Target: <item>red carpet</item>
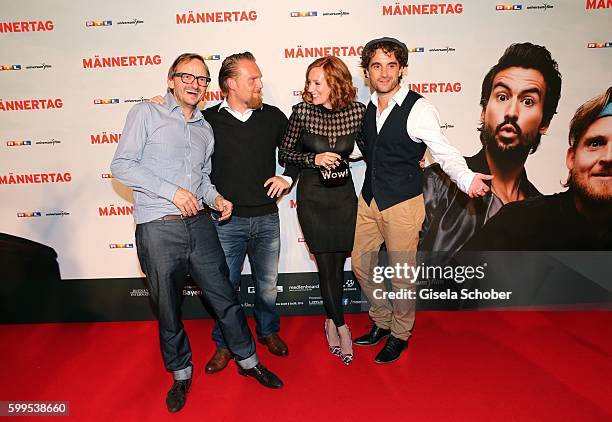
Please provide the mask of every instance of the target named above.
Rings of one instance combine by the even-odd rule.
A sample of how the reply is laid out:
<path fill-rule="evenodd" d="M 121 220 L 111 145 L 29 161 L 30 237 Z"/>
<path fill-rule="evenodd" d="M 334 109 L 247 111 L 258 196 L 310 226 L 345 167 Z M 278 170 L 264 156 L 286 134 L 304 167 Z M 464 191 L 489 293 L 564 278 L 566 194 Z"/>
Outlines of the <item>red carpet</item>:
<path fill-rule="evenodd" d="M 196 367 L 194 382 L 185 408 L 178 414 L 166 413 L 164 398 L 172 378 L 164 372 L 158 345 L 156 322 L 86 323 L 0 326 L 2 373 L 0 400 L 70 401 L 70 417 L 37 417 L 30 420 L 129 421 L 195 420 L 200 421 L 381 421 L 392 416 L 394 420 L 581 421 L 612 421 L 612 312 L 509 312 L 420 312 L 409 349 L 398 362 L 388 365 L 375 365 L 372 360 L 380 347 L 356 348 L 356 359 L 349 368 L 327 352 L 322 331 L 323 317 L 284 317 L 282 334 L 290 348 L 290 357 L 278 358 L 259 347 L 260 360 L 284 379 L 285 389 L 268 391 L 252 379 L 240 377 L 232 364 L 223 372 L 211 376 L 203 374 L 203 367 L 213 350 L 210 320 L 187 321 Z M 347 316 L 355 337 L 366 331 L 368 321 L 365 314 Z M 17 416 L 9 420 L 26 420 Z"/>

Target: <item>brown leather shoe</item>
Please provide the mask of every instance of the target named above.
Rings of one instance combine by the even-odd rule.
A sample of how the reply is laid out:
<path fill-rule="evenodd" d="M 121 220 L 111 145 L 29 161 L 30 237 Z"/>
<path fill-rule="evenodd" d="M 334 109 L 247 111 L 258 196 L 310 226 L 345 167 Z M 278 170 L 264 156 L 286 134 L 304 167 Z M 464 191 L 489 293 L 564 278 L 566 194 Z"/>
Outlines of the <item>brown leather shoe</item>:
<path fill-rule="evenodd" d="M 278 356 L 288 356 L 288 348 L 284 341 L 280 337 L 277 333 L 268 336 L 263 338 L 258 339 L 259 343 L 266 345 L 271 353 Z"/>
<path fill-rule="evenodd" d="M 205 366 L 205 374 L 212 374 L 220 371 L 224 369 L 228 364 L 232 356 L 230 351 L 226 349 L 221 349 L 217 348 L 215 353 Z"/>

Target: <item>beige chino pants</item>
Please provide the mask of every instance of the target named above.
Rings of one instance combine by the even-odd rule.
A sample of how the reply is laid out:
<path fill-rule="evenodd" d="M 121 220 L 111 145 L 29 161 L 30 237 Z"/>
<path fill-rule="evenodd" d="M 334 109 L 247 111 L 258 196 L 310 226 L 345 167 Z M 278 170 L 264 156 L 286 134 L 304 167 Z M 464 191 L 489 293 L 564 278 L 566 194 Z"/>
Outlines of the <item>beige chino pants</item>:
<path fill-rule="evenodd" d="M 425 214 L 423 194 L 402 202 L 382 211 L 378 209 L 375 199 L 368 205 L 360 194 L 358 208 L 355 237 L 352 255 L 352 269 L 361 287 L 371 306 L 369 315 L 380 329 L 390 329 L 393 336 L 406 341 L 410 337 L 415 318 L 415 300 L 381 298 L 382 291 L 386 291 L 384 283 L 374 282 L 374 267 L 378 265 L 378 252 L 383 241 L 386 245 L 389 260 L 387 265 L 395 267 L 397 263 L 415 266 L 419 233 Z M 391 278 L 392 291 L 397 293 L 408 290 L 416 292 L 416 286 L 409 277 Z"/>

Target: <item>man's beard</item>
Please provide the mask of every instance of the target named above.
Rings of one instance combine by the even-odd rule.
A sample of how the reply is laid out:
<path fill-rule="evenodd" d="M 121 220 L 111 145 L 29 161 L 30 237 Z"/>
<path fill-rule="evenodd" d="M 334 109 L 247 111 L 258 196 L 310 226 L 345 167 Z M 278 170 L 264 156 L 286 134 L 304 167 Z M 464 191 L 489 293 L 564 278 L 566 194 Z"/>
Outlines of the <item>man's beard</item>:
<path fill-rule="evenodd" d="M 567 184 L 585 204 L 593 206 L 602 206 L 610 208 L 612 201 L 612 184 L 609 183 L 604 185 L 599 189 L 595 188 L 589 184 L 588 176 L 582 173 L 578 174 L 573 170 L 570 170 L 570 172 Z M 602 183 L 595 181 L 593 181 L 599 185 Z"/>
<path fill-rule="evenodd" d="M 495 160 L 501 164 L 505 162 L 517 162 L 524 161 L 528 155 L 532 145 L 539 134 L 524 134 L 520 127 L 514 119 L 506 119 L 494 129 L 483 123 L 480 135 L 481 142 L 486 146 L 488 152 Z M 512 125 L 517 134 L 517 142 L 513 144 L 506 144 L 502 141 L 497 139 L 497 135 L 502 127 L 509 124 Z"/>
<path fill-rule="evenodd" d="M 389 84 L 385 91 L 383 90 L 381 85 L 376 83 L 375 85 L 377 86 L 373 87 L 378 94 L 386 94 L 391 92 L 397 88 L 400 83 L 400 81 L 398 80 L 393 82 L 395 82 L 395 84 Z"/>
<path fill-rule="evenodd" d="M 247 107 L 251 109 L 258 109 L 262 107 L 263 103 L 263 97 L 262 93 L 254 93 L 251 97 L 247 103 Z"/>

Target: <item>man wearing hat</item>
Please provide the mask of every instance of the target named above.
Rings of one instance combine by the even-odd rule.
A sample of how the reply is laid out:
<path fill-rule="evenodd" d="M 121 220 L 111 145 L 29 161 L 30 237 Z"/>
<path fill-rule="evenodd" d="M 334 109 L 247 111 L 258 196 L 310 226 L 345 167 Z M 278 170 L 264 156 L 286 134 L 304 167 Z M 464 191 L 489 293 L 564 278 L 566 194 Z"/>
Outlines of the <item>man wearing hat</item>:
<path fill-rule="evenodd" d="M 367 166 L 365 178 L 359 201 L 354 245 L 352 255 L 352 268 L 371 306 L 369 313 L 374 323 L 370 332 L 355 340 L 355 344 L 365 346 L 374 345 L 387 336 L 387 343 L 374 360 L 378 363 L 388 363 L 397 360 L 407 345 L 415 320 L 414 299 L 393 299 L 408 291 L 414 291 L 414 281 L 406 277 L 391 277 L 391 293 L 372 275 L 378 263 L 378 252 L 384 241 L 388 255 L 389 267 L 402 263 L 414 264 L 414 257 L 425 212 L 422 192 L 423 174 L 419 164 L 427 148 L 441 167 L 460 188 L 471 197 L 484 195 L 490 188 L 482 181 L 492 177 L 470 171 L 458 150 L 450 145 L 441 131 L 438 112 L 429 102 L 416 92 L 399 85 L 408 60 L 408 50 L 405 44 L 393 38 L 386 37 L 369 41 L 363 49 L 361 65 L 373 91 L 364 119 L 361 147 Z"/>

